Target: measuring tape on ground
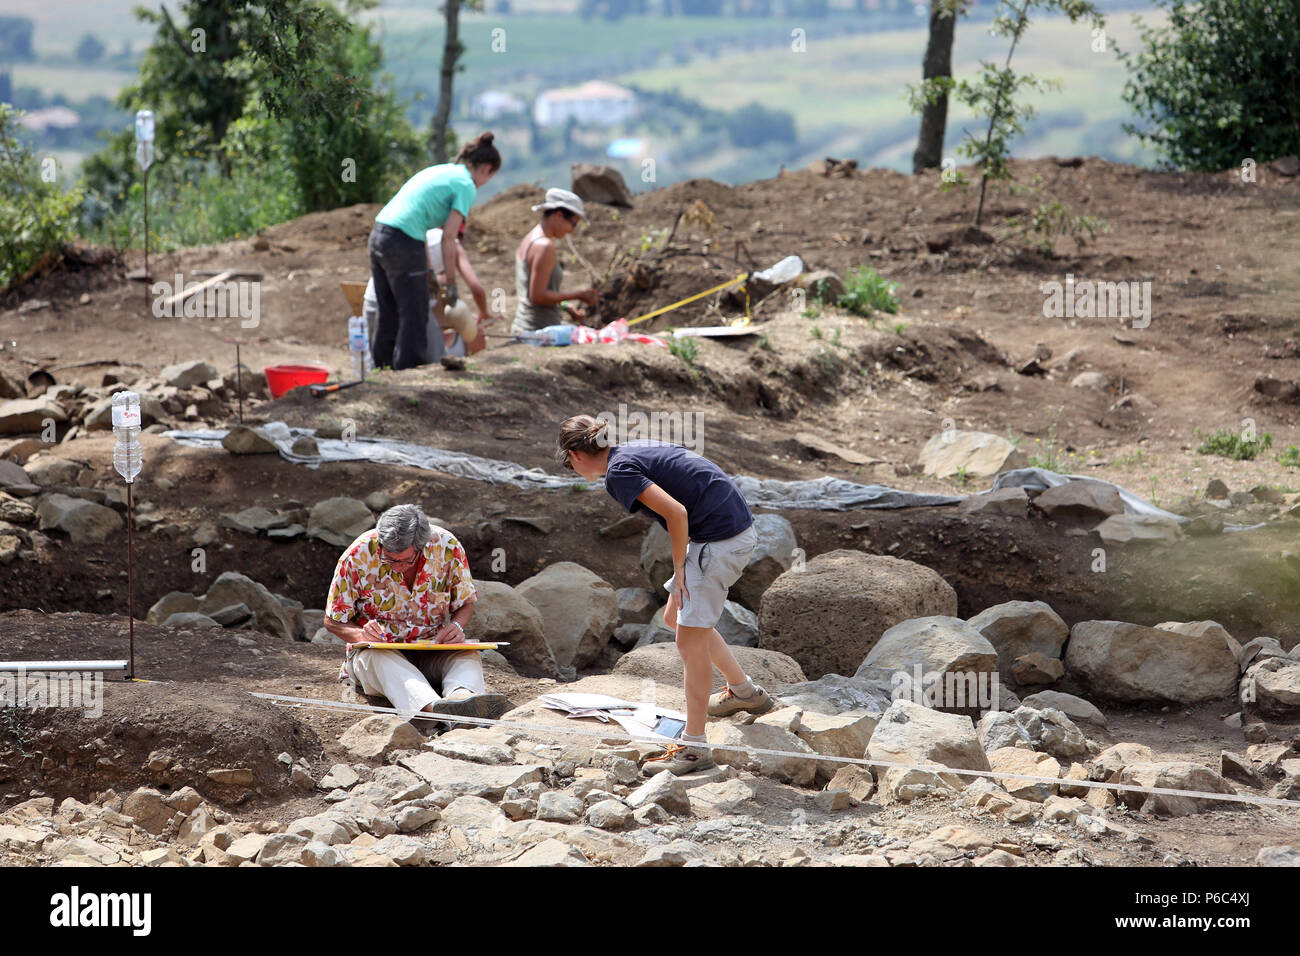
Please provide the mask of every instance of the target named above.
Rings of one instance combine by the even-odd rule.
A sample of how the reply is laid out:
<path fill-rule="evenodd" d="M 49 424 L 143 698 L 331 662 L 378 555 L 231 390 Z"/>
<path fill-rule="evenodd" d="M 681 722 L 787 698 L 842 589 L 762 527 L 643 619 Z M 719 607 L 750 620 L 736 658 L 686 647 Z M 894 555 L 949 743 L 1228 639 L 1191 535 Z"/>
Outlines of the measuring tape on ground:
<path fill-rule="evenodd" d="M 1105 789 L 1135 793 L 1166 795 L 1300 810 L 1300 801 L 1243 794 L 1233 794 L 1039 776 L 1011 772 L 968 770 L 933 764 L 929 765 L 788 751 L 739 745 L 714 746 L 706 745 L 710 749 L 761 756 L 770 756 L 891 769 L 915 770 L 935 774 L 990 778 L 995 783 L 1004 780 L 1053 784 L 1092 789 Z M 422 719 L 487 727 L 499 727 L 542 736 L 555 734 L 661 745 L 683 745 L 679 739 L 653 735 L 618 734 L 580 728 L 564 728 L 497 719 L 456 716 L 420 712 L 409 717 L 394 708 L 254 692 L 252 696 L 274 702 L 302 706 L 313 706 L 328 710 L 391 714 L 411 720 Z"/>

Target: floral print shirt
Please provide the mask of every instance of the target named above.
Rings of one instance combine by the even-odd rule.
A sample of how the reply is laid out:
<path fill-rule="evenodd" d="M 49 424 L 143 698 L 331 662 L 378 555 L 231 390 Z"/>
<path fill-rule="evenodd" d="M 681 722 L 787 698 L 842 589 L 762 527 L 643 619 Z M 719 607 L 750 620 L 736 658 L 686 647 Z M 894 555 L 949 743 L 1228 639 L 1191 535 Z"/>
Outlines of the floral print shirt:
<path fill-rule="evenodd" d="M 391 636 L 392 643 L 432 639 L 464 604 L 476 600 L 477 593 L 470 572 L 466 553 L 454 535 L 442 528 L 433 525 L 431 538 L 423 550 L 413 585 L 408 591 L 402 574 L 382 558 L 376 529 L 363 533 L 344 552 L 338 561 L 326 603 L 327 615 L 334 622 L 361 625 L 371 620 L 378 621 Z"/>

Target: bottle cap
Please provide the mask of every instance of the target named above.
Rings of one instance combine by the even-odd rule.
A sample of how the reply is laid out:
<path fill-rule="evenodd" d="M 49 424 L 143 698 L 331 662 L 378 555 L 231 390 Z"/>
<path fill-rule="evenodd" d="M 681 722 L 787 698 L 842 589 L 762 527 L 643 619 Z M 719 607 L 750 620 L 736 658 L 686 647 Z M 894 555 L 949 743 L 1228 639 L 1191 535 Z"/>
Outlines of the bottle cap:
<path fill-rule="evenodd" d="M 122 391 L 114 394 L 112 400 L 112 424 L 114 428 L 140 427 L 141 423 L 140 397 L 138 393 L 127 391 Z"/>

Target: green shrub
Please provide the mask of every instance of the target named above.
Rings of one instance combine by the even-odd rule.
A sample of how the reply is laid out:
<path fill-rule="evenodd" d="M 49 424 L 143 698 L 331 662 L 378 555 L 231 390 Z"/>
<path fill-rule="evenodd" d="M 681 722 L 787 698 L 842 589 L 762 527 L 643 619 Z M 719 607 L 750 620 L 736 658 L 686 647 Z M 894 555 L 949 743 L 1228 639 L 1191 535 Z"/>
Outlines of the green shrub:
<path fill-rule="evenodd" d="M 62 245 L 75 237 L 83 195 L 79 187 L 65 191 L 56 183 L 43 181 L 39 162 L 21 144 L 15 131 L 20 112 L 0 102 L 0 251 L 0 291 L 56 262 Z"/>
<path fill-rule="evenodd" d="M 845 278 L 845 293 L 839 297 L 836 304 L 840 307 L 859 315 L 869 316 L 876 312 L 896 314 L 900 308 L 894 294 L 898 287 L 896 283 L 891 282 L 878 275 L 869 266 L 851 270 Z"/>
<path fill-rule="evenodd" d="M 1235 460 L 1253 460 L 1261 453 L 1271 447 L 1273 439 L 1271 433 L 1264 433 L 1253 439 L 1247 439 L 1237 433 L 1222 428 L 1207 437 L 1198 430 L 1197 435 L 1203 441 L 1196 451 L 1200 454 L 1223 457 Z"/>
<path fill-rule="evenodd" d="M 699 340 L 695 337 L 671 338 L 668 344 L 670 352 L 688 365 L 693 367 L 700 350 Z"/>

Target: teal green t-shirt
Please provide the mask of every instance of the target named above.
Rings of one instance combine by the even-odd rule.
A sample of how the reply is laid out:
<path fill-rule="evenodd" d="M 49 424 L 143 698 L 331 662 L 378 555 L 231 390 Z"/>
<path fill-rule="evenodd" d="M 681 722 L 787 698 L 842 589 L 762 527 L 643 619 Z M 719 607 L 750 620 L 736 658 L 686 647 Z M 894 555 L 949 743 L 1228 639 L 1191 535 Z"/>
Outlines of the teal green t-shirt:
<path fill-rule="evenodd" d="M 376 217 L 376 222 L 390 226 L 423 243 L 428 229 L 442 227 L 453 208 L 467 218 L 476 195 L 476 188 L 469 169 L 461 164 L 442 164 L 425 168 L 410 178 Z"/>

